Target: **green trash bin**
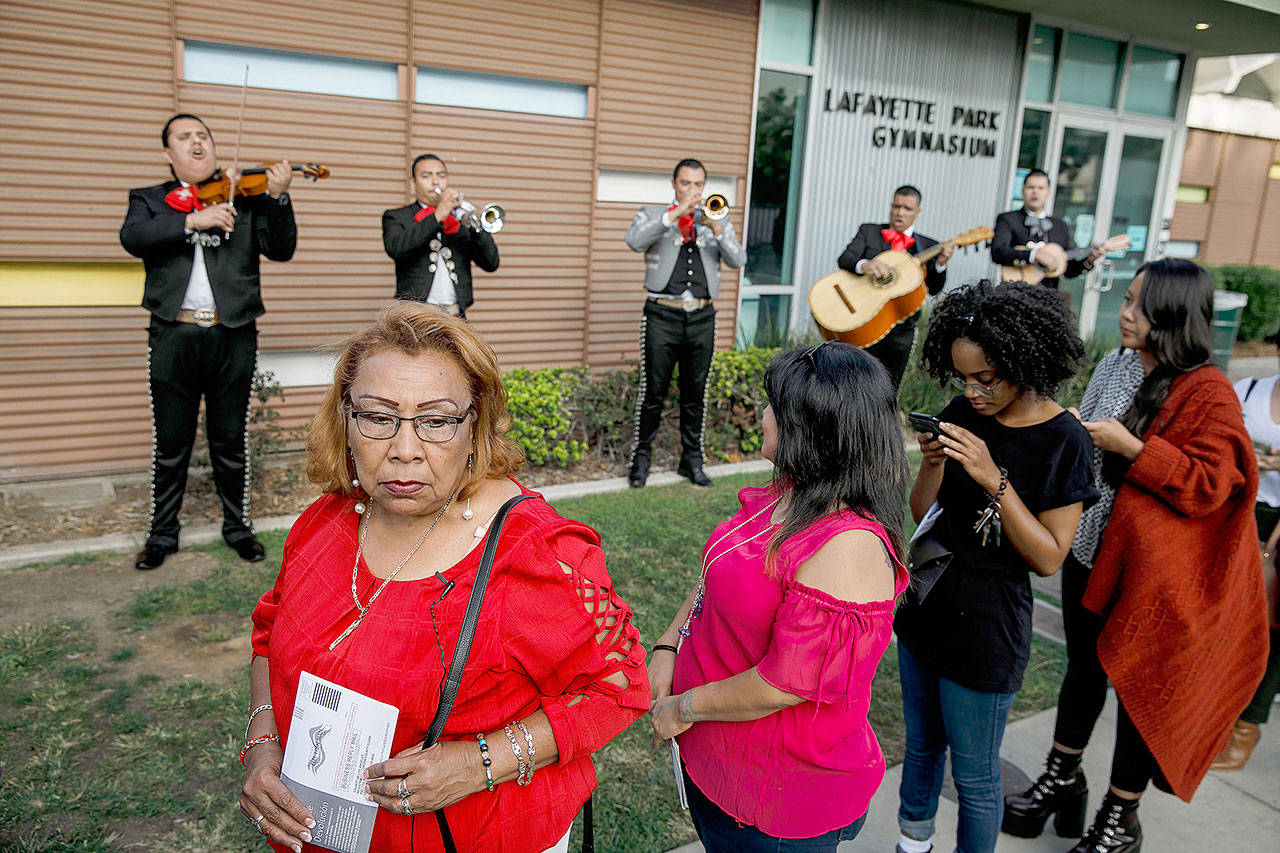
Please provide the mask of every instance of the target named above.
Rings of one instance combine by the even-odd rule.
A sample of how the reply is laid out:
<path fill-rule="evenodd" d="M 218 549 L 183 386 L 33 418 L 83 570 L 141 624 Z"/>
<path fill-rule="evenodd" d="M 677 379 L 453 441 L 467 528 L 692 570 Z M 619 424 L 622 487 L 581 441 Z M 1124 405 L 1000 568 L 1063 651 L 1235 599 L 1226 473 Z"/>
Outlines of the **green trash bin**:
<path fill-rule="evenodd" d="M 1246 294 L 1232 291 L 1216 290 L 1214 294 L 1212 330 L 1212 361 L 1225 371 L 1228 366 L 1241 321 L 1244 308 L 1249 300 Z"/>

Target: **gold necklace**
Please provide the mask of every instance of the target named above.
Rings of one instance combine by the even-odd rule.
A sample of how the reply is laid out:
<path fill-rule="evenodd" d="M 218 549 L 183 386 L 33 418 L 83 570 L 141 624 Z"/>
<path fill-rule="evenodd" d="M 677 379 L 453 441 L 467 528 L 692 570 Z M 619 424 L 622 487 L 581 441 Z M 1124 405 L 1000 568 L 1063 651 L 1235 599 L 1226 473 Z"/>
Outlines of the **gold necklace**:
<path fill-rule="evenodd" d="M 679 632 L 680 636 L 685 638 L 690 637 L 692 620 L 700 616 L 703 608 L 706 580 L 709 569 L 718 559 L 777 527 L 776 521 L 741 542 L 736 543 L 713 557 L 710 557 L 711 553 L 720 543 L 767 511 L 772 511 L 780 501 L 780 496 L 770 504 L 758 511 L 708 546 L 703 559 L 703 566 L 693 604 Z"/>
<path fill-rule="evenodd" d="M 371 501 L 368 513 L 364 514 L 363 524 L 360 529 L 357 551 L 353 565 L 351 587 L 352 598 L 360 615 L 328 646 L 331 651 L 356 629 L 381 593 L 403 568 L 419 549 L 444 515 L 454 499 L 454 495 L 451 495 L 444 506 L 430 525 L 396 567 L 382 582 L 370 599 L 367 605 L 362 605 L 358 597 L 357 588 L 358 567 L 373 510 Z"/>

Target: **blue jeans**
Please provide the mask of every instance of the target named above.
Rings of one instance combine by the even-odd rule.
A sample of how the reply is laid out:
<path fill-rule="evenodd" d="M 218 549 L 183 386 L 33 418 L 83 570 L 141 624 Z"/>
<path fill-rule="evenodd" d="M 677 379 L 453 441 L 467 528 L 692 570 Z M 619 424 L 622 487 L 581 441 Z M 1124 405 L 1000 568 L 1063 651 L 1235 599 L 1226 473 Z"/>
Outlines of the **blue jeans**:
<path fill-rule="evenodd" d="M 866 819 L 865 814 L 846 827 L 811 838 L 801 839 L 780 838 L 768 835 L 753 826 L 742 824 L 726 813 L 704 795 L 685 772 L 684 776 L 690 815 L 700 839 L 707 853 L 791 853 L 833 853 L 841 841 L 853 839 L 860 831 Z M 804 808 L 804 804 L 798 804 L 796 808 Z"/>
<path fill-rule="evenodd" d="M 968 689 L 942 677 L 914 657 L 901 641 L 897 644 L 906 731 L 906 745 L 900 789 L 899 826 L 904 835 L 923 840 L 933 836 L 940 791 L 943 783 L 945 756 L 948 745 L 951 751 L 952 773 L 959 799 L 959 816 L 956 850 L 962 853 L 990 853 L 994 851 L 1001 826 L 1003 799 L 999 763 L 999 749 L 1014 694 L 981 692 Z"/>

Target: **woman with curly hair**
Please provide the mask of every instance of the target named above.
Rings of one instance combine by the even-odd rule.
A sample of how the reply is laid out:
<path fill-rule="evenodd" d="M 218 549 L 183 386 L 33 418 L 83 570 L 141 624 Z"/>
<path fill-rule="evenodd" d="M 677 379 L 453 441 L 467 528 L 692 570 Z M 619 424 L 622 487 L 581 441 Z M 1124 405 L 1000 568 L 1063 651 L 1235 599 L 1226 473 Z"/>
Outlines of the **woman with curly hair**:
<path fill-rule="evenodd" d="M 1087 790 L 1079 762 L 1102 707 L 1108 678 L 1114 687 L 1119 705 L 1109 787 L 1094 821 L 1071 853 L 1137 853 L 1144 840 L 1136 809 L 1149 781 L 1189 802 L 1219 751 L 1229 742 L 1234 722 L 1249 703 L 1262 675 L 1267 652 L 1266 616 L 1253 504 L 1258 485 L 1257 462 L 1235 393 L 1220 369 L 1210 363 L 1213 285 L 1208 273 L 1190 261 L 1167 258 L 1142 265 L 1128 287 L 1119 317 L 1123 344 L 1139 352 L 1145 374 L 1129 408 L 1119 417 L 1101 417 L 1085 422 L 1094 444 L 1104 451 L 1103 478 L 1118 490 L 1080 603 L 1098 617 L 1093 642 L 1100 671 L 1073 690 L 1064 684 L 1047 772 L 1006 812 L 1005 829 L 1024 836 L 1039 834 L 1048 815 L 1057 812 L 1059 835 L 1079 834 L 1063 831 L 1062 812 L 1071 810 L 1066 825 L 1082 823 Z"/>
<path fill-rule="evenodd" d="M 935 309 L 923 348 L 924 367 L 937 380 L 964 390 L 939 414 L 942 434 L 919 436 L 923 461 L 909 500 L 916 521 L 932 516 L 929 536 L 951 551 L 950 562 L 928 590 L 918 587 L 894 618 L 906 729 L 906 745 L 899 807 L 900 852 L 923 853 L 930 850 L 948 746 L 959 802 L 957 850 L 972 853 L 994 850 L 1003 812 L 998 753 L 1007 717 L 1030 654 L 1032 604 L 1029 574 L 1054 575 L 1066 556 L 1085 504 L 1095 500 L 1090 437 L 1076 418 L 1053 400 L 1056 389 L 1074 374 L 1085 353 L 1069 311 L 1055 292 L 1035 285 L 982 283 L 953 290 Z"/>

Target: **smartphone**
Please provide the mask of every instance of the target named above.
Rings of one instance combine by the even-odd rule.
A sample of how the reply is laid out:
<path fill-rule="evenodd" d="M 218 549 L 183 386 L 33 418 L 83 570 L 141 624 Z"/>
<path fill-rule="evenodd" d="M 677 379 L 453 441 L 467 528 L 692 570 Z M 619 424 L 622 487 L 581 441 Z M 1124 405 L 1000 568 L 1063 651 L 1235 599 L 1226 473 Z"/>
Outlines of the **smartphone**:
<path fill-rule="evenodd" d="M 908 419 L 912 427 L 918 432 L 925 433 L 937 436 L 942 434 L 941 425 L 939 419 L 935 416 L 923 413 L 913 412 L 909 414 Z"/>

